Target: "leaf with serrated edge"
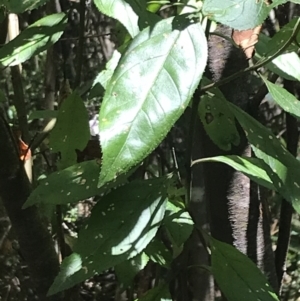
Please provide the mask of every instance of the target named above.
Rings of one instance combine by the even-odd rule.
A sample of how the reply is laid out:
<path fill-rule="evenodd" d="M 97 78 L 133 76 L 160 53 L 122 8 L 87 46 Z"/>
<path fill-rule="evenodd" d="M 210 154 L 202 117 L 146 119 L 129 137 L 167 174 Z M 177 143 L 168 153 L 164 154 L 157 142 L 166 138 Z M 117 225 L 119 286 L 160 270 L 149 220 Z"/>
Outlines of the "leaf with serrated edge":
<path fill-rule="evenodd" d="M 92 276 L 133 257 L 142 252 L 154 237 L 164 215 L 166 204 L 167 187 L 169 182 L 168 177 L 154 179 L 141 181 L 134 181 L 117 189 L 112 191 L 101 199 L 92 210 L 91 215 L 83 229 L 79 232 L 78 239 L 73 249 L 76 254 L 81 257 L 81 264 L 77 266 L 77 270 L 72 270 L 73 274 L 65 275 L 69 268 L 64 263 L 68 258 L 64 259 L 63 264 L 64 269 L 59 273 L 49 291 L 50 295 L 66 289 Z"/>
<path fill-rule="evenodd" d="M 259 269 L 248 257 L 232 246 L 214 239 L 210 236 L 209 240 L 211 247 L 211 254 L 212 270 L 215 280 L 227 299 L 231 301 L 251 300 L 280 301 L 269 284 L 266 278 Z"/>
<path fill-rule="evenodd" d="M 120 61 L 116 70 L 107 88 L 103 102 L 101 106 L 99 119 L 100 133 L 100 138 L 103 154 L 103 164 L 100 177 L 99 185 L 103 185 L 107 181 L 111 180 L 118 174 L 124 172 L 138 163 L 150 153 L 162 140 L 175 122 L 185 110 L 202 76 L 207 60 L 207 42 L 201 24 L 193 23 L 184 16 L 179 17 L 166 19 L 160 22 L 153 28 L 144 30 L 133 41 Z"/>

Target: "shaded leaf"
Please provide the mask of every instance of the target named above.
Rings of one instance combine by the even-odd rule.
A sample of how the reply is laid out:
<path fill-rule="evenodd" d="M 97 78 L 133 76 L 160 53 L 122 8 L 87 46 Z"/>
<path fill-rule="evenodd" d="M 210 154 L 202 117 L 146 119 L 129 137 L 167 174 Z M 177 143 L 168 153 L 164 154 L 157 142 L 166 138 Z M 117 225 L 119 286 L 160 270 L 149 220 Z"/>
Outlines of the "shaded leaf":
<path fill-rule="evenodd" d="M 55 280 L 48 293 L 53 294 L 66 289 L 88 278 L 135 256 L 142 252 L 156 234 L 158 228 L 164 215 L 166 202 L 168 179 L 164 178 L 155 179 L 133 182 L 112 191 L 101 199 L 95 206 L 85 226 L 79 233 L 78 240 L 74 247 L 74 251 L 77 255 L 73 255 L 81 258 L 81 262 L 70 274 L 64 261 L 70 262 L 69 258 L 64 259 L 63 264 L 63 268 Z"/>
<path fill-rule="evenodd" d="M 146 29 L 135 38 L 120 61 L 111 80 L 108 85 L 99 115 L 100 131 L 100 137 L 103 154 L 103 165 L 100 177 L 100 185 L 114 178 L 116 174 L 124 172 L 138 163 L 150 153 L 162 140 L 175 122 L 185 110 L 199 82 L 205 67 L 207 59 L 207 42 L 201 26 L 198 22 L 194 23 L 182 16 L 172 18 L 161 21 L 152 29 Z"/>
<path fill-rule="evenodd" d="M 117 178 L 113 181 L 108 183 L 100 188 L 97 188 L 97 183 L 101 167 L 100 166 L 100 161 L 92 160 L 73 165 L 63 170 L 51 174 L 46 179 L 42 180 L 38 187 L 32 192 L 23 207 L 26 208 L 35 204 L 68 204 L 87 199 L 96 195 L 100 195 L 113 187 L 115 187 L 125 182 L 129 174 L 124 174 Z"/>
<path fill-rule="evenodd" d="M 217 283 L 227 300 L 234 301 L 239 301 L 243 300 L 252 301 L 262 300 L 267 301 L 280 301 L 269 284 L 266 278 L 255 264 L 245 255 L 232 246 L 228 244 L 218 241 L 210 237 L 209 240 L 211 247 L 211 256 L 212 272 Z"/>
<path fill-rule="evenodd" d="M 81 98 L 78 94 L 74 92 L 63 101 L 59 110 L 56 123 L 49 137 L 51 149 L 55 152 L 61 152 L 61 157 L 60 168 L 63 169 L 76 163 L 77 161 L 76 149 L 82 151 L 86 146 L 90 138 L 89 119 L 87 111 Z"/>
<path fill-rule="evenodd" d="M 135 300 L 136 301 L 171 301 L 172 299 L 170 294 L 169 289 L 167 284 L 161 284 L 149 290 L 141 297 Z"/>
<path fill-rule="evenodd" d="M 200 118 L 206 132 L 212 141 L 221 149 L 227 151 L 231 150 L 231 145 L 239 145 L 240 141 L 240 137 L 235 124 L 235 120 L 233 114 L 228 107 L 224 97 L 219 95 L 216 95 L 212 93 L 207 93 L 202 96 L 199 104 L 198 111 Z"/>
<path fill-rule="evenodd" d="M 169 268 L 173 258 L 171 252 L 166 247 L 163 242 L 158 239 L 160 238 L 155 237 L 149 244 L 145 250 L 146 251 L 144 251 L 151 260 L 156 263 L 163 267 L 168 268 Z"/>
<path fill-rule="evenodd" d="M 35 111 L 31 112 L 28 118 L 28 120 L 41 119 L 56 118 L 58 114 L 58 111 L 50 110 L 42 110 L 38 111 Z"/>
<path fill-rule="evenodd" d="M 257 183 L 272 190 L 276 190 L 271 180 L 266 171 L 267 169 L 271 173 L 270 167 L 262 160 L 257 158 L 247 157 L 243 157 L 232 155 L 226 156 L 218 156 L 209 158 L 199 159 L 194 163 L 215 162 L 221 162 L 226 164 L 230 166 L 236 170 L 242 172 L 252 180 Z"/>
<path fill-rule="evenodd" d="M 41 19 L 29 26 L 23 31 L 14 39 L 0 48 L 0 63 L 4 66 L 12 66 L 20 64 L 29 59 L 33 56 L 45 50 L 55 43 L 61 36 L 66 26 L 67 22 L 67 16 L 63 13 L 57 13 L 45 17 Z"/>
<path fill-rule="evenodd" d="M 129 260 L 123 262 L 115 266 L 114 268 L 118 281 L 120 284 L 122 289 L 126 289 L 128 286 L 132 286 L 134 279 L 138 272 L 144 269 L 147 264 L 149 260 L 149 258 L 144 252 L 140 254 Z"/>
<path fill-rule="evenodd" d="M 277 85 L 272 83 L 266 79 L 264 77 L 263 79 L 267 87 L 269 92 L 274 100 L 282 109 L 291 114 L 297 118 L 300 119 L 300 103 L 296 97 L 290 93 L 285 89 Z"/>
<path fill-rule="evenodd" d="M 280 142 L 278 138 L 267 128 L 265 127 L 249 115 L 231 103 L 228 103 L 232 111 L 245 132 L 248 140 L 252 145 L 252 147 L 256 156 L 264 161 L 271 168 L 266 170 L 276 189 L 284 198 L 292 204 L 296 211 L 300 213 L 300 162 L 290 153 L 286 149 Z"/>

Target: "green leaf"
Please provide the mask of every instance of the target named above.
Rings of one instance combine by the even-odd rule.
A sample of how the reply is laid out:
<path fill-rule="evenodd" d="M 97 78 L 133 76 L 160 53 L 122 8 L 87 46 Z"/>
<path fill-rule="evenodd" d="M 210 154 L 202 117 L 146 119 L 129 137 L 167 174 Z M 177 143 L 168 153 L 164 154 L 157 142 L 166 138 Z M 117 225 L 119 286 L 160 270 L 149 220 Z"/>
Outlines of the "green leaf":
<path fill-rule="evenodd" d="M 153 288 L 146 292 L 146 294 L 139 298 L 134 301 L 171 301 L 172 299 L 169 290 L 168 285 L 163 283 L 164 284 L 157 285 L 159 286 Z"/>
<path fill-rule="evenodd" d="M 58 114 L 58 111 L 50 110 L 40 110 L 38 111 L 34 111 L 29 115 L 28 120 L 41 119 L 56 118 Z"/>
<path fill-rule="evenodd" d="M 191 234 L 193 229 L 194 224 L 191 217 L 185 208 L 182 203 L 176 202 L 170 202 L 170 200 L 167 204 L 166 212 L 163 223 L 166 228 L 171 236 L 172 244 L 175 244 L 177 248 L 180 248 L 185 242 Z"/>
<path fill-rule="evenodd" d="M 95 160 L 91 160 L 73 165 L 65 169 L 51 174 L 46 179 L 42 180 L 38 187 L 32 192 L 23 207 L 26 208 L 35 204 L 51 204 L 55 205 L 60 204 L 68 204 L 77 202 L 104 193 L 110 189 L 126 182 L 127 177 L 132 173 L 122 174 L 113 181 L 108 183 L 100 188 L 97 187 L 97 183 L 101 167 L 100 166 L 101 163 Z"/>
<path fill-rule="evenodd" d="M 224 1 L 216 0 L 205 0 L 203 4 L 202 13 L 210 19 L 214 21 L 219 22 L 223 24 L 238 30 L 245 30 L 254 28 L 262 23 L 267 18 L 270 11 L 276 6 L 287 1 L 284 0 L 278 1 L 272 1 L 272 4 L 270 4 L 266 1 L 262 0 L 255 1 L 249 0 L 222 0 Z"/>
<path fill-rule="evenodd" d="M 0 1 L 0 4 L 2 4 L 6 6 L 9 11 L 9 12 L 18 14 L 21 13 L 22 13 L 28 10 L 32 10 L 37 8 L 40 6 L 44 5 L 48 0 L 4 0 L 2 1 Z"/>
<path fill-rule="evenodd" d="M 295 43 L 291 43 L 284 53 L 272 60 L 273 61 L 265 66 L 271 71 L 286 79 L 291 80 L 300 80 L 300 59 L 297 54 L 298 47 Z M 258 43 L 256 45 L 256 58 L 262 59 L 264 57 L 269 57 L 274 55 L 290 38 L 292 34 L 294 34 L 295 27 L 298 26 L 298 18 L 296 18 L 280 29 L 281 30 L 273 36 L 275 37 L 270 38 L 263 34 L 260 34 Z M 299 34 L 296 39 L 300 39 L 300 35 Z"/>
<path fill-rule="evenodd" d="M 81 98 L 76 92 L 74 92 L 64 100 L 58 112 L 56 124 L 50 134 L 50 146 L 54 152 L 61 152 L 61 157 L 60 168 L 63 169 L 76 163 L 77 159 L 76 149 L 82 151 L 86 147 L 87 143 L 90 138 L 89 119 L 87 111 Z"/>
<path fill-rule="evenodd" d="M 126 28 L 131 36 L 134 37 L 143 29 L 150 25 L 154 25 L 160 18 L 158 16 L 147 11 L 147 4 L 145 0 L 108 0 L 104 1 L 100 0 L 94 0 L 95 5 L 96 5 L 100 12 L 121 22 Z"/>
<path fill-rule="evenodd" d="M 158 228 L 164 215 L 166 202 L 167 188 L 169 180 L 164 177 L 148 180 L 132 182 L 124 186 L 118 188 L 112 191 L 101 199 L 95 206 L 85 226 L 79 233 L 78 240 L 74 247 L 74 251 L 81 259 L 81 264 L 77 266 L 77 269 L 72 271 L 72 275 L 66 275 L 67 265 L 63 264 L 64 269 L 59 273 L 49 291 L 49 294 L 53 294 L 71 287 L 76 284 L 92 276 L 131 258 L 142 252 L 156 234 Z"/>
<path fill-rule="evenodd" d="M 105 69 L 100 72 L 97 76 L 93 82 L 91 90 L 89 95 L 89 99 L 91 99 L 98 96 L 102 96 L 103 95 L 103 91 L 106 89 L 107 85 L 110 80 L 117 65 L 120 59 L 121 55 L 117 50 L 115 50 L 111 58 L 107 63 Z"/>
<path fill-rule="evenodd" d="M 269 284 L 266 278 L 255 264 L 245 255 L 232 246 L 228 244 L 218 241 L 210 237 L 209 239 L 211 247 L 211 256 L 212 272 L 217 283 L 227 300 L 232 301 L 239 301 L 243 300 L 254 301 L 260 300 L 267 301 L 280 301 Z"/>
<path fill-rule="evenodd" d="M 172 126 L 185 110 L 202 76 L 207 60 L 207 42 L 201 26 L 198 22 L 194 23 L 183 16 L 166 19 L 158 23 L 154 28 L 146 29 L 135 38 L 120 61 L 107 88 L 100 112 L 99 121 L 100 125 L 100 137 L 103 154 L 103 165 L 100 177 L 100 185 L 114 178 L 116 174 L 124 172 L 141 161 L 160 143 Z"/>
<path fill-rule="evenodd" d="M 291 114 L 297 118 L 300 119 L 300 103 L 296 97 L 290 93 L 285 89 L 277 85 L 272 83 L 266 79 L 264 77 L 263 79 L 267 87 L 269 92 L 274 100 L 282 109 Z"/>
<path fill-rule="evenodd" d="M 134 279 L 138 272 L 139 272 L 144 269 L 147 264 L 149 260 L 149 258 L 144 252 L 140 254 L 129 260 L 123 262 L 115 266 L 114 268 L 118 281 L 121 285 L 122 290 L 123 289 L 127 289 L 126 288 L 133 285 L 133 283 Z"/>
<path fill-rule="evenodd" d="M 195 161 L 195 163 L 214 162 L 221 162 L 226 164 L 230 166 L 236 170 L 242 172 L 252 180 L 260 185 L 264 186 L 272 190 L 276 190 L 271 180 L 266 171 L 267 169 L 271 173 L 270 167 L 262 160 L 257 158 L 247 157 L 243 157 L 232 155 L 226 156 L 219 156 L 208 158 L 200 159 Z"/>
<path fill-rule="evenodd" d="M 202 96 L 199 104 L 198 111 L 200 118 L 206 132 L 213 142 L 221 149 L 226 151 L 230 150 L 232 144 L 236 146 L 240 144 L 240 137 L 235 124 L 235 119 L 233 114 L 228 107 L 224 97 L 211 93 L 207 93 Z"/>
<path fill-rule="evenodd" d="M 37 54 L 45 50 L 55 43 L 61 36 L 66 26 L 67 22 L 67 16 L 63 13 L 58 13 L 44 17 L 28 27 L 23 31 L 14 39 L 0 48 L 0 63 L 4 66 L 12 66 L 17 65 L 24 62 L 32 57 Z"/>
<path fill-rule="evenodd" d="M 232 111 L 245 132 L 248 140 L 251 144 L 256 156 L 264 161 L 271 168 L 266 170 L 276 189 L 286 200 L 290 202 L 298 213 L 300 213 L 300 162 L 289 153 L 276 136 L 272 132 L 246 113 L 231 103 L 228 103 Z"/>
<path fill-rule="evenodd" d="M 145 250 L 145 252 L 150 259 L 154 262 L 165 268 L 169 268 L 171 264 L 173 258 L 172 257 L 172 253 L 168 250 L 164 244 L 159 238 L 155 237 L 149 244 Z"/>

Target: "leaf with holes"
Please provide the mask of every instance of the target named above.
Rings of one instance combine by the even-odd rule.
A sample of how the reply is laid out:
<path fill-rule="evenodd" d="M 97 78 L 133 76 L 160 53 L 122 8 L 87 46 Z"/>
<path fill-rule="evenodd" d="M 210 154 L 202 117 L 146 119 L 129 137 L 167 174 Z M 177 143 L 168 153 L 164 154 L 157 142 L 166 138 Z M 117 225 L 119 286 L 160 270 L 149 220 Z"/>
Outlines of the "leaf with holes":
<path fill-rule="evenodd" d="M 252 180 L 260 185 L 272 190 L 276 190 L 272 182 L 272 181 L 268 175 L 271 171 L 269 166 L 262 160 L 257 158 L 247 157 L 243 157 L 232 155 L 226 156 L 219 156 L 208 158 L 200 159 L 196 161 L 196 163 L 215 162 L 221 162 L 226 164 L 230 166 L 236 170 L 242 172 Z M 267 174 L 266 170 L 270 171 Z"/>
<path fill-rule="evenodd" d="M 217 283 L 227 300 L 233 301 L 250 300 L 279 301 L 277 296 L 269 284 L 266 278 L 259 269 L 248 257 L 232 246 L 214 239 L 210 236 L 209 240 L 211 248 L 211 258 L 212 272 Z"/>
<path fill-rule="evenodd" d="M 276 189 L 286 200 L 290 202 L 298 213 L 300 213 L 300 162 L 290 153 L 286 149 L 280 142 L 278 138 L 267 128 L 261 124 L 252 117 L 231 103 L 228 103 L 232 111 L 245 132 L 248 140 L 252 145 L 252 147 L 256 156 L 264 161 L 271 168 L 266 170 Z"/>
<path fill-rule="evenodd" d="M 99 186 L 112 179 L 119 173 L 125 172 L 131 167 L 137 164 L 149 154 L 161 141 L 186 108 L 202 76 L 207 60 L 207 42 L 201 26 L 198 22 L 194 23 L 183 15 L 178 17 L 166 19 L 160 22 L 153 28 L 144 30 L 134 39 L 121 59 L 107 88 L 103 102 L 101 106 L 99 120 L 100 138 L 103 154 L 103 164 L 100 176 Z"/>
<path fill-rule="evenodd" d="M 276 0 L 272 1 L 258 0 L 225 0 L 221 1 L 217 0 L 205 0 L 203 3 L 202 13 L 210 19 L 228 26 L 238 30 L 243 30 L 252 29 L 259 25 L 263 23 L 268 16 L 269 12 L 275 7 L 286 2 L 286 0 Z"/>
<path fill-rule="evenodd" d="M 23 31 L 14 39 L 0 48 L 0 63 L 4 66 L 12 66 L 17 65 L 24 62 L 40 52 L 44 51 L 56 42 L 61 36 L 67 24 L 67 16 L 63 13 L 57 13 L 45 17 L 41 19 L 29 26 Z"/>
<path fill-rule="evenodd" d="M 228 107 L 223 95 L 221 97 L 211 93 L 207 93 L 202 96 L 199 104 L 198 111 L 200 118 L 206 132 L 212 141 L 221 149 L 226 151 L 230 150 L 232 145 L 238 146 L 240 142 L 240 137 L 235 124 L 235 120 L 234 116 Z"/>
<path fill-rule="evenodd" d="M 64 100 L 59 110 L 55 126 L 50 134 L 50 146 L 54 152 L 61 152 L 60 170 L 61 169 L 68 167 L 76 163 L 77 160 L 76 149 L 82 151 L 86 146 L 90 137 L 89 120 L 87 111 L 81 98 L 78 94 L 74 92 Z"/>
<path fill-rule="evenodd" d="M 94 196 L 102 194 L 110 189 L 126 182 L 126 180 L 130 173 L 120 175 L 119 177 L 103 186 L 99 189 L 97 185 L 100 169 L 100 162 L 93 160 L 76 164 L 63 170 L 51 174 L 46 179 L 42 180 L 38 187 L 32 192 L 22 208 L 26 208 L 35 204 L 51 204 L 55 205 L 60 204 L 69 204 L 84 200 Z"/>
<path fill-rule="evenodd" d="M 85 226 L 79 233 L 78 239 L 73 249 L 75 254 L 81 258 L 81 263 L 77 267 L 70 275 L 68 268 L 64 262 L 71 260 L 67 258 L 63 261 L 63 268 L 55 280 L 48 293 L 53 294 L 69 288 L 76 284 L 89 278 L 96 274 L 101 272 L 122 262 L 130 259 L 142 252 L 154 237 L 160 225 L 164 215 L 166 203 L 167 189 L 170 180 L 166 177 L 148 180 L 140 181 L 134 181 L 112 191 L 101 199 L 92 210 L 92 213 Z"/>
<path fill-rule="evenodd" d="M 270 63 L 266 64 L 266 67 L 271 71 L 286 79 L 291 80 L 300 80 L 300 59 L 297 54 L 298 47 L 295 43 L 291 43 L 284 53 L 280 55 L 273 59 Z M 255 55 L 257 59 L 261 59 L 264 57 L 272 56 L 289 40 L 291 36 L 294 32 L 296 26 L 298 26 L 298 19 L 294 19 L 283 27 L 274 37 L 270 38 L 263 34 L 259 35 L 259 40 L 256 46 L 256 53 Z M 300 34 L 298 34 L 296 38 L 297 40 L 300 38 Z"/>
<path fill-rule="evenodd" d="M 269 92 L 274 100 L 282 109 L 291 114 L 297 118 L 300 119 L 300 103 L 296 97 L 290 93 L 285 89 L 277 85 L 272 83 L 264 78 L 263 79 L 267 87 Z"/>

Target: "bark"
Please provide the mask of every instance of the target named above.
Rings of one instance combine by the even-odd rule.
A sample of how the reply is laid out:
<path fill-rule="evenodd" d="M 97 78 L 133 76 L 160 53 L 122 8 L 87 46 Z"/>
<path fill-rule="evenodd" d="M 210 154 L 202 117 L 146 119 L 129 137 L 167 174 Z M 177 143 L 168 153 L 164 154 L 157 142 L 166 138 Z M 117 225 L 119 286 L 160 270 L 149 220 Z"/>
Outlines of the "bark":
<path fill-rule="evenodd" d="M 203 170 L 205 186 L 205 195 L 209 212 L 211 235 L 217 239 L 235 246 L 242 252 L 248 255 L 262 270 L 267 275 L 272 286 L 277 290 L 277 280 L 273 260 L 274 256 L 271 243 L 268 218 L 266 218 L 265 209 L 261 202 L 258 192 L 258 187 L 252 183 L 251 194 L 250 191 L 250 180 L 241 173 L 234 170 L 226 165 L 218 163 L 207 163 L 203 165 Z M 223 78 L 247 67 L 248 63 L 242 51 L 232 46 L 227 40 L 217 36 L 212 36 L 209 41 L 209 69 L 211 77 L 214 81 L 218 81 Z M 247 111 L 250 106 L 250 99 L 251 85 L 247 74 L 219 88 L 227 99 Z M 243 155 L 250 156 L 250 147 L 242 130 L 240 130 L 241 143 L 238 147 L 233 147 L 231 151 L 226 153 L 218 148 L 210 139 L 202 128 L 200 131 L 200 135 L 203 147 L 202 157 L 208 157 L 227 154 Z M 221 25 L 217 31 L 225 35 L 230 36 L 232 30 Z"/>
<path fill-rule="evenodd" d="M 36 285 L 36 289 L 40 300 L 63 300 L 59 294 L 49 298 L 45 298 L 48 290 L 59 270 L 59 264 L 52 239 L 36 207 L 31 207 L 25 210 L 21 209 L 23 205 L 30 193 L 31 189 L 29 181 L 23 167 L 23 162 L 20 161 L 19 156 L 18 149 L 8 124 L 4 118 L 4 114 L 0 111 L 0 181 L 0 197 L 4 205 L 18 239 L 21 253 L 28 265 L 33 279 Z"/>

